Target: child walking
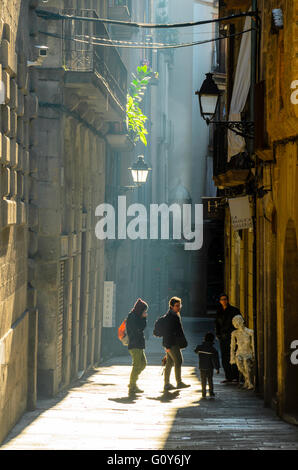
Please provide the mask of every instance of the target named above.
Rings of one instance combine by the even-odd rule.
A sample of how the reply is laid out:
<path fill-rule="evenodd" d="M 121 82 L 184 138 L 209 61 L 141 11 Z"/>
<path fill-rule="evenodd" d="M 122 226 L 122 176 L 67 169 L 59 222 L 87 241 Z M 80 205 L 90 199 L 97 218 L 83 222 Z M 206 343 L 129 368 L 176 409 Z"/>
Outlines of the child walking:
<path fill-rule="evenodd" d="M 214 342 L 214 337 L 213 333 L 207 333 L 204 340 L 203 344 L 198 345 L 194 351 L 199 357 L 199 365 L 200 373 L 202 388 L 202 397 L 205 398 L 206 396 L 206 385 L 208 380 L 209 389 L 209 393 L 210 397 L 214 397 L 213 376 L 213 369 L 216 369 L 218 374 L 220 368 L 218 352 L 213 346 Z"/>

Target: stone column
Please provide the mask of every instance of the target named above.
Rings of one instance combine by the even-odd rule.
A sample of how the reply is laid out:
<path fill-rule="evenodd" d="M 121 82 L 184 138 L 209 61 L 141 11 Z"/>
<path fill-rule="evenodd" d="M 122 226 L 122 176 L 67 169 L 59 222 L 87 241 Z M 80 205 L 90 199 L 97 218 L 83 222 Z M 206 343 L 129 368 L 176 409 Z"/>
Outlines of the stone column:
<path fill-rule="evenodd" d="M 54 397 L 62 383 L 62 365 L 63 317 L 65 305 L 64 291 L 64 262 L 60 261 L 61 251 L 61 241 L 60 237 L 62 220 L 61 213 L 61 172 L 63 149 L 62 135 L 64 124 L 64 117 L 60 111 L 46 107 L 40 109 L 39 115 L 38 156 L 37 208 L 38 212 L 38 250 L 39 256 L 35 258 L 37 269 L 35 285 L 37 289 L 37 304 L 39 312 L 38 377 L 38 390 L 40 394 Z M 41 70 L 38 93 L 43 101 L 54 102 L 61 94 L 61 87 L 59 74 Z"/>

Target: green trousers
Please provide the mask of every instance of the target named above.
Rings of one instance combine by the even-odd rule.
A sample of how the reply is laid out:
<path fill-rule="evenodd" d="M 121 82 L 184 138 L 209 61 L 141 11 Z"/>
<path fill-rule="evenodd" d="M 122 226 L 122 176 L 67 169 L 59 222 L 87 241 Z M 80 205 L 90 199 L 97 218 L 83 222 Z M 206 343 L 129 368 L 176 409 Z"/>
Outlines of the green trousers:
<path fill-rule="evenodd" d="M 129 352 L 132 358 L 132 368 L 130 378 L 129 386 L 130 388 L 136 386 L 136 383 L 138 378 L 140 374 L 145 368 L 147 364 L 145 353 L 143 349 L 129 349 Z"/>
<path fill-rule="evenodd" d="M 183 359 L 180 348 L 176 345 L 175 345 L 170 348 L 169 352 L 167 352 L 166 357 L 166 364 L 164 374 L 164 381 L 165 385 L 169 383 L 170 379 L 170 376 L 173 365 L 174 365 L 176 382 L 177 382 L 177 386 L 181 381 L 181 368 L 183 360 Z"/>

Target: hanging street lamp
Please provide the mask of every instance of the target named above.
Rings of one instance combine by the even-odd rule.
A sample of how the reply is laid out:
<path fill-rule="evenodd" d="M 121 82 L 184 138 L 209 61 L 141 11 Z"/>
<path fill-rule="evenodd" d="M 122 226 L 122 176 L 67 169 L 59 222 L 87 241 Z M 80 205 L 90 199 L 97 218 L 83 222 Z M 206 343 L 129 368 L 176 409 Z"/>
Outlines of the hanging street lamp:
<path fill-rule="evenodd" d="M 195 94 L 198 95 L 199 102 L 201 115 L 209 126 L 210 121 L 214 118 L 217 110 L 221 92 L 218 88 L 212 77 L 214 75 L 211 73 L 207 73 L 206 78 L 202 84 L 200 91 L 196 91 Z"/>
<path fill-rule="evenodd" d="M 144 156 L 139 154 L 137 162 L 136 162 L 128 169 L 131 170 L 133 180 L 136 185 L 142 185 L 142 184 L 146 183 L 148 175 L 151 170 L 145 162 L 144 160 Z"/>
<path fill-rule="evenodd" d="M 213 79 L 213 73 L 207 73 L 206 78 L 202 84 L 200 91 L 196 91 L 195 94 L 198 95 L 201 116 L 206 122 L 208 126 L 211 123 L 216 124 L 221 127 L 227 128 L 239 135 L 245 138 L 254 139 L 254 122 L 250 121 L 216 121 L 214 120 L 219 104 L 220 97 L 221 93 Z"/>
<path fill-rule="evenodd" d="M 148 175 L 151 170 L 144 160 L 144 156 L 140 154 L 137 158 L 137 160 L 132 166 L 128 168 L 131 172 L 134 185 L 128 186 L 122 186 L 121 185 L 120 190 L 125 191 L 134 190 L 140 187 L 146 183 Z"/>

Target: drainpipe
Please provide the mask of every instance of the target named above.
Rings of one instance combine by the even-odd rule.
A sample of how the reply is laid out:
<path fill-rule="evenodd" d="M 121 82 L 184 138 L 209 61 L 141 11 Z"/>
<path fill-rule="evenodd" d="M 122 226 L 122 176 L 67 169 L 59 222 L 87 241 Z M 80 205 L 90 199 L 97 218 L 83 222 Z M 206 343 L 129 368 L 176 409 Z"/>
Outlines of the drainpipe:
<path fill-rule="evenodd" d="M 255 390 L 258 394 L 259 390 L 258 358 L 257 319 L 257 245 L 256 241 L 257 233 L 257 199 L 256 194 L 254 191 L 253 200 L 254 213 L 253 222 L 253 324 L 254 332 L 255 354 Z M 256 78 L 257 56 L 257 24 L 256 19 L 252 17 L 252 26 L 253 30 L 251 32 L 251 78 L 250 101 L 250 120 L 255 122 L 255 90 Z M 252 0 L 252 11 L 257 11 L 257 0 Z M 254 141 L 251 139 L 250 150 L 251 157 L 254 153 Z M 257 158 L 255 161 L 255 169 L 257 175 Z"/>

